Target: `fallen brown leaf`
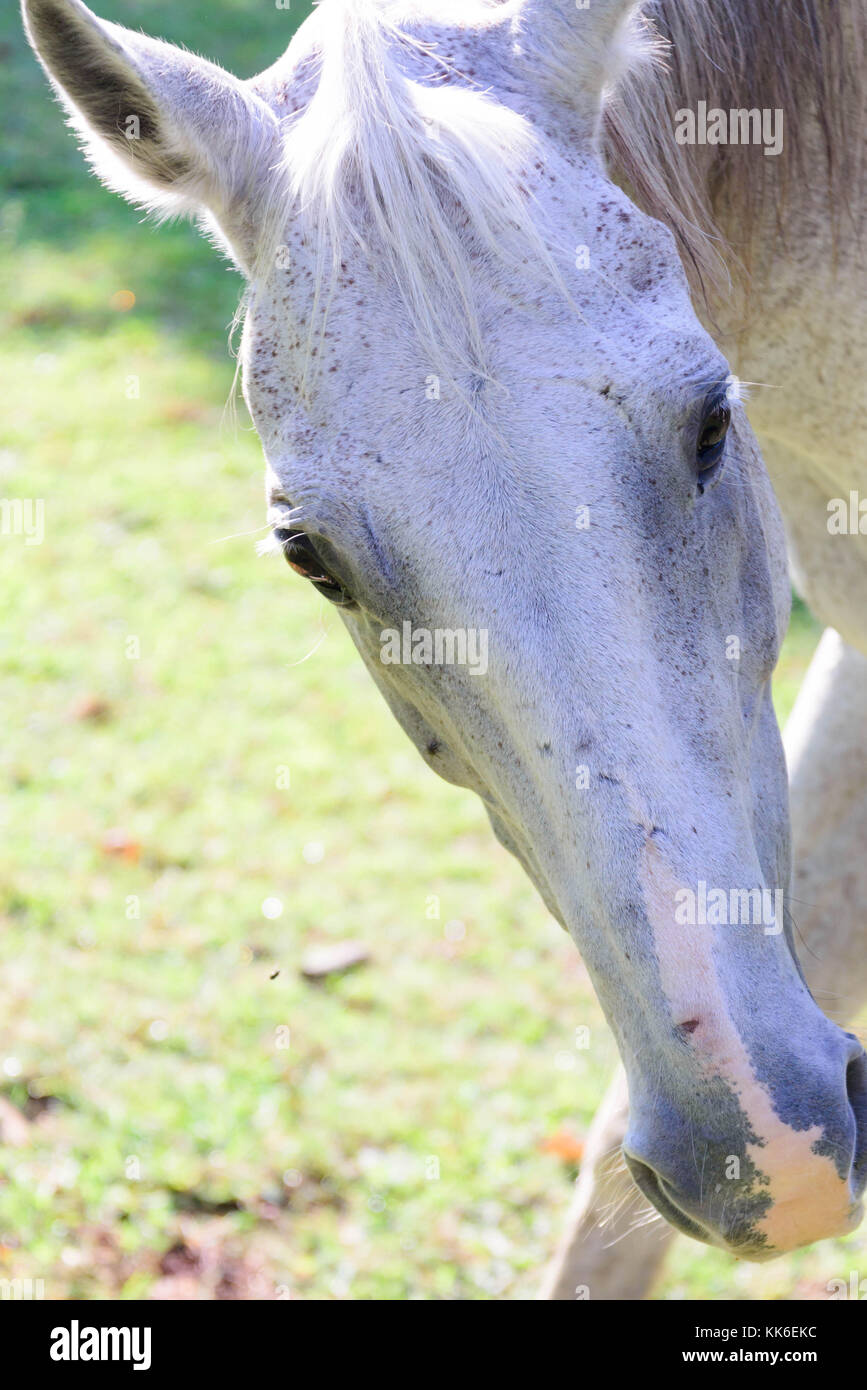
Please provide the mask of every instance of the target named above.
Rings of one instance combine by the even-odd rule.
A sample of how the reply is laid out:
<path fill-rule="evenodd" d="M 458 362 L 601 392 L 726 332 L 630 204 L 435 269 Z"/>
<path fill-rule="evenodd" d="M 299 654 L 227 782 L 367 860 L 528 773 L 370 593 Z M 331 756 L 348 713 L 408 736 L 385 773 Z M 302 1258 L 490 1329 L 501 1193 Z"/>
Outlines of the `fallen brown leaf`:
<path fill-rule="evenodd" d="M 81 697 L 73 706 L 71 712 L 71 717 L 77 721 L 105 722 L 111 716 L 112 706 L 108 700 L 94 694 L 88 694 Z"/>
<path fill-rule="evenodd" d="M 550 1153 L 564 1161 L 573 1163 L 578 1162 L 583 1158 L 584 1150 L 584 1143 L 567 1130 L 561 1129 L 548 1136 L 540 1142 L 539 1147 L 542 1152 Z"/>
<path fill-rule="evenodd" d="M 121 858 L 129 862 L 137 863 L 141 855 L 141 845 L 123 830 L 119 828 L 114 828 L 104 833 L 102 840 L 102 848 L 104 853 Z"/>
<path fill-rule="evenodd" d="M 305 954 L 300 967 L 302 976 L 309 980 L 316 980 L 357 967 L 369 961 L 370 953 L 361 942 L 344 941 L 313 948 Z"/>

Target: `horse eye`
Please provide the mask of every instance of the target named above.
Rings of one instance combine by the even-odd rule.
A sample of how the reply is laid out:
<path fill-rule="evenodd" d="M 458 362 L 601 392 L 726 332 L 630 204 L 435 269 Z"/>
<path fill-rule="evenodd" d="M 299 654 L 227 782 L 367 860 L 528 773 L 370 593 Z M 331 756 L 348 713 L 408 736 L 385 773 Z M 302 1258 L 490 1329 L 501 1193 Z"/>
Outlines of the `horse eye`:
<path fill-rule="evenodd" d="M 274 534 L 283 549 L 284 557 L 289 565 L 294 571 L 313 584 L 317 590 L 333 602 L 344 606 L 353 602 L 344 588 L 328 571 L 322 563 L 311 541 L 305 533 L 290 531 L 283 529 L 275 529 Z"/>
<path fill-rule="evenodd" d="M 706 411 L 700 429 L 696 449 L 697 464 L 700 478 L 705 478 L 714 469 L 722 457 L 731 420 L 731 408 L 726 398 L 717 398 Z"/>

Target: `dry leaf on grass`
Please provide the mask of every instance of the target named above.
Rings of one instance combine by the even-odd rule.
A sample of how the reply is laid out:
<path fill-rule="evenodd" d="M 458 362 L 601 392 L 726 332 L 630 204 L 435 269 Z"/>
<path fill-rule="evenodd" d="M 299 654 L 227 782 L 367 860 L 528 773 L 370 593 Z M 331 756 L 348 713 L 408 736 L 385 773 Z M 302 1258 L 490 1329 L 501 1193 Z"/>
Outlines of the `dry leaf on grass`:
<path fill-rule="evenodd" d="M 548 1136 L 540 1142 L 539 1147 L 542 1152 L 550 1153 L 564 1161 L 573 1163 L 578 1162 L 583 1158 L 584 1148 L 583 1142 L 567 1130 L 561 1129 Z"/>

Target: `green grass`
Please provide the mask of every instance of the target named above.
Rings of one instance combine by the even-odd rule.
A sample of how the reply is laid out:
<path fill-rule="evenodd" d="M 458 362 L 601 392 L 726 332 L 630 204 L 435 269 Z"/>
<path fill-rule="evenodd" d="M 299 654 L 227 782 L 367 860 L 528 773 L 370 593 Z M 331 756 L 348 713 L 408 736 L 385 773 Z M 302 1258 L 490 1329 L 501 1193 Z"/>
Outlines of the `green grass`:
<path fill-rule="evenodd" d="M 493 843 L 480 803 L 434 778 L 394 726 L 329 606 L 253 550 L 263 520 L 260 447 L 245 423 L 235 430 L 222 420 L 233 373 L 225 342 L 240 283 L 187 226 L 154 231 L 86 175 L 11 15 L 3 12 L 0 41 L 11 86 L 0 218 L 3 396 L 0 495 L 46 500 L 46 543 L 7 537 L 0 546 L 0 689 L 7 733 L 0 748 L 1 1094 L 29 1117 L 26 1133 L 0 1149 L 0 1276 L 44 1278 L 46 1297 L 249 1296 L 312 1298 L 517 1298 L 530 1296 L 557 1237 L 575 1170 L 543 1145 L 558 1130 L 583 1135 L 616 1060 L 580 959 L 507 855 Z M 236 0 L 207 8 L 113 0 L 105 15 L 185 43 L 248 74 L 272 61 L 299 15 Z M 759 1269 L 680 1241 L 660 1293 L 665 1297 L 787 1297 L 855 1267 L 866 1246 L 859 1235 Z M 318 987 L 301 980 L 298 963 L 311 944 L 362 939 L 373 955 L 367 967 Z M 799 607 L 776 684 L 782 713 L 790 706 L 818 632 Z M 574 1050 L 576 1025 L 590 1025 L 592 1047 Z M 136 294 L 134 310 L 112 307 L 122 290 Z M 268 897 L 284 904 L 276 921 L 262 915 Z"/>

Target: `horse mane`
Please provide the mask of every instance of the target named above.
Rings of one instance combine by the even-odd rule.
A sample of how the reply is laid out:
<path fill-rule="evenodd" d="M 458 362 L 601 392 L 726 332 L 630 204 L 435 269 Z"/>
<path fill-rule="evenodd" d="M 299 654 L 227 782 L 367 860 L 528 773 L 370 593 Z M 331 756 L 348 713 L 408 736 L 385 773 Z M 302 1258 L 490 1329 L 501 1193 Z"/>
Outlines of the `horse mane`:
<path fill-rule="evenodd" d="M 836 230 L 864 176 L 863 137 L 867 100 L 864 66 L 867 53 L 867 9 L 862 0 L 847 5 L 837 0 L 647 0 L 641 11 L 668 50 L 661 62 L 631 68 L 610 98 L 604 114 L 603 149 L 610 171 L 644 210 L 669 226 L 676 235 L 690 279 L 707 295 L 727 290 L 733 260 L 748 272 L 759 221 L 770 204 L 779 216 L 793 188 L 801 181 L 824 186 L 831 225 Z M 771 158 L 731 145 L 703 147 L 677 145 L 672 136 L 677 110 L 695 109 L 698 100 L 722 109 L 783 109 L 785 129 L 782 152 Z M 817 151 L 803 138 L 808 121 L 821 133 L 821 148 Z"/>

